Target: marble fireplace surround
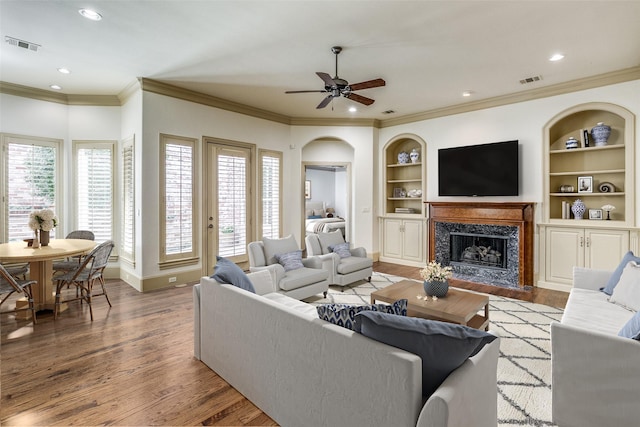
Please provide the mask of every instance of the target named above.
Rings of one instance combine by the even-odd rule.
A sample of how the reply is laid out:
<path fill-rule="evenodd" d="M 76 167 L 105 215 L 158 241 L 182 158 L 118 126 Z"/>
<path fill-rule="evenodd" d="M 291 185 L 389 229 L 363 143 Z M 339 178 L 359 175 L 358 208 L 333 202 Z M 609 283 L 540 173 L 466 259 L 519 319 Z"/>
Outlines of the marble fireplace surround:
<path fill-rule="evenodd" d="M 513 293 L 529 292 L 533 285 L 534 213 L 534 203 L 523 202 L 427 202 L 429 215 L 429 243 L 428 251 L 430 259 L 447 263 L 449 259 L 448 244 L 448 232 L 469 232 L 481 234 L 497 234 L 511 237 L 507 252 L 507 268 L 500 271 L 493 269 L 478 270 L 474 279 L 474 268 L 454 267 L 455 275 L 451 282 L 454 286 L 507 296 Z M 437 254 L 437 249 L 447 253 Z"/>

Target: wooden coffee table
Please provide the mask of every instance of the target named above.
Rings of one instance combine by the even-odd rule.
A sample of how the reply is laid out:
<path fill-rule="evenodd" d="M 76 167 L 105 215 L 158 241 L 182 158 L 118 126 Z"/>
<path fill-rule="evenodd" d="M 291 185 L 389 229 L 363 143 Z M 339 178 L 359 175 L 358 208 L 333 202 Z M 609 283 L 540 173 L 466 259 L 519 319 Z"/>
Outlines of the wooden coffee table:
<path fill-rule="evenodd" d="M 415 281 L 403 280 L 371 294 L 371 304 L 377 301 L 392 303 L 400 299 L 408 299 L 407 315 L 412 316 L 464 325 L 478 329 L 489 330 L 489 296 L 456 289 L 450 287 L 446 296 L 434 301 L 430 296 L 428 301 L 416 298 L 418 295 L 425 296 L 423 284 Z M 484 316 L 477 313 L 484 308 Z"/>

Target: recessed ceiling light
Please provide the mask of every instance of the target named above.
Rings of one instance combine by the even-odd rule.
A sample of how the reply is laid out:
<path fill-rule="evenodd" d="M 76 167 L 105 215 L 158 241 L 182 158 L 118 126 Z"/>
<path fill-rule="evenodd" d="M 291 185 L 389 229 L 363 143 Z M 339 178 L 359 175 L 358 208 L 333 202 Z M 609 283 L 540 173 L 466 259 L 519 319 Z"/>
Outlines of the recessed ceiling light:
<path fill-rule="evenodd" d="M 469 97 L 471 96 L 473 92 L 471 91 L 464 91 L 462 94 L 463 97 Z"/>
<path fill-rule="evenodd" d="M 358 111 L 356 110 L 358 109 L 354 106 L 350 106 L 352 107 L 349 107 L 348 111 L 353 113 L 354 112 Z"/>
<path fill-rule="evenodd" d="M 551 61 L 558 61 L 563 59 L 564 57 L 564 55 L 559 53 L 557 53 L 553 55 L 548 59 Z"/>
<path fill-rule="evenodd" d="M 69 69 L 65 68 L 59 68 L 57 69 L 60 73 L 65 74 L 69 74 L 71 73 Z"/>
<path fill-rule="evenodd" d="M 99 21 L 102 19 L 102 15 L 99 13 L 90 9 L 85 9 L 83 8 L 78 11 L 80 15 L 88 19 L 95 21 Z"/>
<path fill-rule="evenodd" d="M 49 86 L 51 87 L 49 88 L 56 90 L 61 90 L 62 88 L 61 86 L 54 84 Z"/>

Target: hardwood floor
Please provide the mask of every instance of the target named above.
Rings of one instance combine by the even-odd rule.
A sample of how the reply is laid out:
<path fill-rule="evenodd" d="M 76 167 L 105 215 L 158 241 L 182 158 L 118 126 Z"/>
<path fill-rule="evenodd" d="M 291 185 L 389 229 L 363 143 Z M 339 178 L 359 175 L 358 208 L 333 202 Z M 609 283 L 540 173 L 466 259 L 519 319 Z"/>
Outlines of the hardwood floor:
<path fill-rule="evenodd" d="M 108 292 L 113 305 L 110 310 L 103 296 L 94 300 L 94 322 L 90 321 L 87 306 L 74 301 L 55 323 L 51 313 L 41 314 L 35 327 L 29 321 L 14 320 L 13 315 L 1 315 L 0 368 L 0 425 L 250 425 L 269 426 L 277 424 L 258 409 L 202 363 L 193 358 L 193 334 L 192 287 L 172 288 L 142 294 L 120 281 L 108 281 Z M 400 276 L 416 278 L 418 269 L 376 262 L 374 270 Z M 564 307 L 562 294 L 536 291 L 535 302 Z"/>

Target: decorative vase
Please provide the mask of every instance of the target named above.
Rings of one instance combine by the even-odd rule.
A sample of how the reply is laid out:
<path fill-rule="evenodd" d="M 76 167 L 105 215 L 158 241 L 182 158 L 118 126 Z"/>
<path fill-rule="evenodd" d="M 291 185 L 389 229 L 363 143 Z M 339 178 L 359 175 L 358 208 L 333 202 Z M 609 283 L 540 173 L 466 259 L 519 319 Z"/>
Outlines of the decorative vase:
<path fill-rule="evenodd" d="M 580 199 L 576 199 L 574 203 L 572 204 L 571 209 L 574 215 L 574 219 L 579 220 L 583 219 L 583 216 L 586 211 L 586 207 L 584 203 Z"/>
<path fill-rule="evenodd" d="M 40 245 L 43 246 L 48 246 L 50 239 L 50 231 L 48 231 L 40 230 Z"/>
<path fill-rule="evenodd" d="M 433 280 L 427 281 L 426 279 L 423 283 L 424 290 L 427 296 L 444 297 L 448 293 L 449 285 L 448 280 Z"/>
<path fill-rule="evenodd" d="M 412 163 L 417 163 L 419 159 L 420 155 L 420 154 L 415 147 L 409 155 Z"/>
<path fill-rule="evenodd" d="M 611 129 L 610 126 L 606 125 L 602 122 L 598 122 L 596 126 L 592 128 L 591 133 L 592 137 L 595 142 L 595 146 L 603 146 L 607 145 L 607 141 L 611 133 Z"/>
<path fill-rule="evenodd" d="M 35 230 L 35 236 L 34 238 L 31 246 L 34 248 L 38 248 L 40 247 L 39 238 L 38 230 Z"/>
<path fill-rule="evenodd" d="M 566 147 L 566 149 L 573 149 L 578 148 L 578 142 L 574 137 L 570 137 L 565 143 Z"/>
<path fill-rule="evenodd" d="M 405 164 L 409 162 L 410 158 L 408 153 L 404 151 L 401 151 L 398 155 L 398 163 L 401 164 Z"/>

